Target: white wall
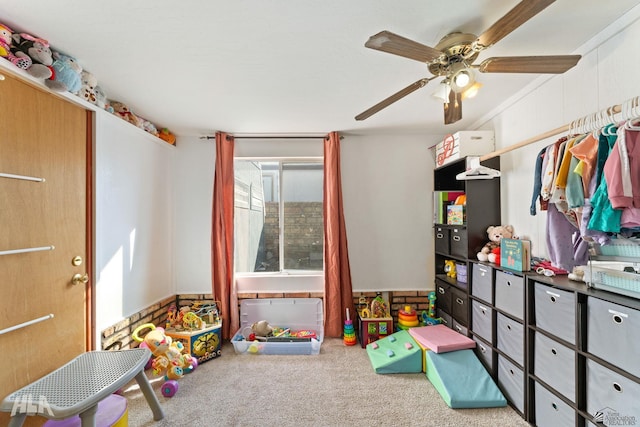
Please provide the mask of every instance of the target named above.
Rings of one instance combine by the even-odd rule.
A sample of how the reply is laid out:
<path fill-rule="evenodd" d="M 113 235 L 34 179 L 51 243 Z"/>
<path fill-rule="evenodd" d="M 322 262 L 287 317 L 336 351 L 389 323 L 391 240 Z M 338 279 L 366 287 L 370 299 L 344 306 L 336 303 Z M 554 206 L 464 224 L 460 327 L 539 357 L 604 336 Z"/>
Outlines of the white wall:
<path fill-rule="evenodd" d="M 434 160 L 428 148 L 438 142 L 442 136 L 418 135 L 386 135 L 370 136 L 345 134 L 341 143 L 342 175 L 347 233 L 354 291 L 379 290 L 424 290 L 433 288 L 431 197 Z M 640 55 L 635 54 L 637 42 L 640 38 L 640 7 L 636 7 L 576 53 L 585 54 L 576 68 L 560 76 L 542 77 L 524 91 L 515 95 L 507 104 L 476 124 L 474 128 L 495 130 L 497 148 L 509 146 L 640 94 Z M 177 293 L 210 292 L 210 217 L 214 156 L 214 142 L 183 138 L 176 149 L 176 188 L 175 257 Z M 518 235 L 532 239 L 534 255 L 546 256 L 545 237 L 546 213 L 540 212 L 534 217 L 528 213 L 533 187 L 534 157 L 542 147 L 555 141 L 557 136 L 502 155 L 502 223 L 514 225 Z M 294 283 L 281 286 L 289 290 L 316 289 L 320 283 Z M 260 144 L 267 157 L 276 144 L 263 140 Z"/>
<path fill-rule="evenodd" d="M 175 286 L 173 282 L 173 197 L 172 184 L 174 175 L 172 157 L 175 153 L 175 148 L 114 116 L 102 111 L 96 111 L 95 127 L 94 169 L 95 189 L 95 260 L 95 307 L 97 341 L 101 330 L 169 296 L 175 295 Z"/>
<path fill-rule="evenodd" d="M 578 52 L 584 56 L 575 68 L 560 76 L 539 79 L 536 87 L 532 84 L 527 95 L 515 94 L 513 105 L 481 125 L 482 129 L 494 129 L 498 148 L 509 146 L 560 127 L 575 120 L 640 95 L 640 56 L 633 53 L 640 38 L 640 5 L 585 44 Z M 532 239 L 532 251 L 534 255 L 546 257 L 546 212 L 539 212 L 535 217 L 528 214 L 533 188 L 533 178 L 536 154 L 544 147 L 556 141 L 563 134 L 560 134 L 501 155 L 502 223 L 514 225 L 517 234 Z"/>
<path fill-rule="evenodd" d="M 433 262 L 430 256 L 433 252 L 432 216 L 431 211 L 434 161 L 429 147 L 438 142 L 438 138 L 421 135 L 389 135 L 367 136 L 346 135 L 341 145 L 342 176 L 344 209 L 348 239 L 353 291 L 418 290 L 433 289 Z"/>

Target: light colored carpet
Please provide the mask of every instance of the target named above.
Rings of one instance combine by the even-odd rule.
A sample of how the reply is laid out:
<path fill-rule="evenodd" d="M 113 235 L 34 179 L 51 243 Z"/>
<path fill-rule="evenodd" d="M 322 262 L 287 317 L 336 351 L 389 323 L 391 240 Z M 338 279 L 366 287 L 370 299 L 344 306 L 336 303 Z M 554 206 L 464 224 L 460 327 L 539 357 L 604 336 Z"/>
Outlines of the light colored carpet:
<path fill-rule="evenodd" d="M 225 343 L 222 348 L 222 356 L 203 363 L 192 373 L 179 380 L 179 390 L 172 398 L 165 398 L 159 393 L 162 380 L 147 372 L 167 416 L 162 420 L 154 423 L 151 410 L 134 382 L 123 391 L 129 402 L 129 423 L 130 427 L 157 426 L 384 426 L 388 425 L 429 427 L 468 426 L 529 426 L 511 407 L 487 409 L 450 409 L 423 373 L 409 374 L 375 374 L 366 352 L 359 345 L 346 347 L 341 339 L 325 339 L 319 355 L 266 355 L 236 354 L 231 343 Z"/>

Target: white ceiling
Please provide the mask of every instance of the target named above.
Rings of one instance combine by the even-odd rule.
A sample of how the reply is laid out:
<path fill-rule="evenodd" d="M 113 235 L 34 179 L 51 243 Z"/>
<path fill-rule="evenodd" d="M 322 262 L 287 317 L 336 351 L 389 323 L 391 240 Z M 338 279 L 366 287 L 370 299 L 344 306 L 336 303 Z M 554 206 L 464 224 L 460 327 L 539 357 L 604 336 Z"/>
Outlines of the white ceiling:
<path fill-rule="evenodd" d="M 204 135 L 219 130 L 237 134 L 301 134 L 337 131 L 348 133 L 394 133 L 417 132 L 442 135 L 469 127 L 539 76 L 527 74 L 480 74 L 479 79 L 484 85 L 476 98 L 464 101 L 462 121 L 444 127 L 442 104 L 432 97 L 438 79 L 362 122 L 355 121 L 354 116 L 420 78 L 431 76 L 423 63 L 363 47 L 368 37 L 385 29 L 432 47 L 445 35 L 454 30 L 479 34 L 518 4 L 518 0 L 327 0 L 323 1 L 247 0 L 134 0 L 85 1 L 79 0 L 0 0 L 0 19 L 16 31 L 25 31 L 48 40 L 53 48 L 75 56 L 82 66 L 96 76 L 110 99 L 122 101 L 138 114 L 181 135 Z M 636 0 L 558 0 L 485 52 L 476 61 L 492 56 L 572 54 L 604 28 L 640 2 Z"/>

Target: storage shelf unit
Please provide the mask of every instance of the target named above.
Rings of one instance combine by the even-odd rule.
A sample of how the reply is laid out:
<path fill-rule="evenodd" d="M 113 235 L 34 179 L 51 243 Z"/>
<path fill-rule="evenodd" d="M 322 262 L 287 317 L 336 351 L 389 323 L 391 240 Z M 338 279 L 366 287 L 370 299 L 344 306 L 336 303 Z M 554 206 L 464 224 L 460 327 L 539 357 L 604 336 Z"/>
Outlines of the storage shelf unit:
<path fill-rule="evenodd" d="M 548 277 L 532 273 L 510 273 L 492 264 L 474 262 L 471 269 L 470 295 L 472 310 L 470 334 L 478 344 L 476 352 L 500 387 L 513 407 L 531 424 L 543 426 L 593 426 L 604 420 L 606 425 L 632 425 L 640 423 L 640 401 L 634 397 L 640 393 L 640 366 L 637 362 L 637 355 L 640 351 L 640 300 L 622 295 L 592 288 L 581 282 L 573 282 L 564 277 Z M 507 304 L 500 285 L 505 279 L 505 273 L 513 280 L 511 287 L 521 277 L 522 302 L 513 299 Z M 519 307 L 523 307 L 522 318 L 518 315 Z"/>
<path fill-rule="evenodd" d="M 434 242 L 435 282 L 437 314 L 446 325 L 468 336 L 471 312 L 468 289 L 470 259 L 475 260 L 477 252 L 483 247 L 487 240 L 487 228 L 492 225 L 500 224 L 500 179 L 478 180 L 457 180 L 455 176 L 466 170 L 466 159 L 464 158 L 434 169 L 434 191 L 464 192 L 466 199 L 464 224 L 446 225 L 446 217 L 440 222 L 434 220 Z M 445 266 L 447 259 L 467 269 L 467 282 L 458 281 L 447 276 Z M 501 160 L 497 157 L 481 162 L 484 166 L 499 170 Z M 434 209 L 441 209 L 441 206 L 434 206 Z"/>

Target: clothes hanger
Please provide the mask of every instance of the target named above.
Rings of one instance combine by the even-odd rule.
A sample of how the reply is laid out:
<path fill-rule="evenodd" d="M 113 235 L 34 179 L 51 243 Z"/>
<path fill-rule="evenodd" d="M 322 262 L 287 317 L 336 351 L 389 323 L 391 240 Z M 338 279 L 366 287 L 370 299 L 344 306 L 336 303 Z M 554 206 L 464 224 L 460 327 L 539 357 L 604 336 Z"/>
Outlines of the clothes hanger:
<path fill-rule="evenodd" d="M 480 164 L 480 157 L 475 156 L 471 156 L 466 158 L 466 171 L 456 175 L 456 180 L 468 180 L 491 179 L 502 176 L 500 172 L 501 171 L 490 168 L 484 166 Z"/>

